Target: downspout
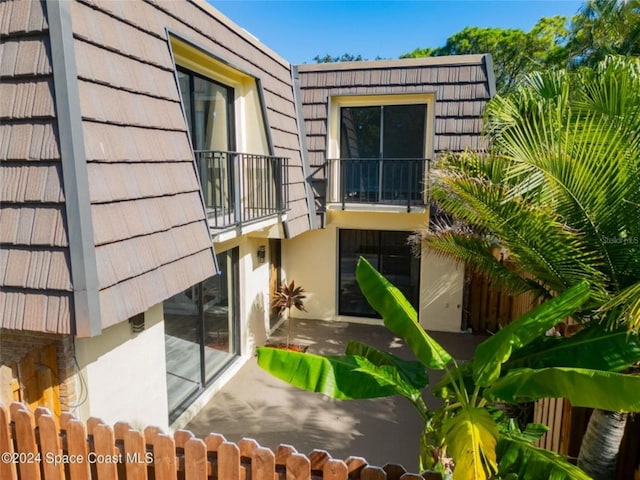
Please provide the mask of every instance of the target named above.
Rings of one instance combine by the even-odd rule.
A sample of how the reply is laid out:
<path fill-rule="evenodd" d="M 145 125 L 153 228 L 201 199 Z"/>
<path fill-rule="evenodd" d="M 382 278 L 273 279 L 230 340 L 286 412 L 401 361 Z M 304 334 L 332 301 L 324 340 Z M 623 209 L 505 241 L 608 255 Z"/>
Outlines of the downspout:
<path fill-rule="evenodd" d="M 46 0 L 51 50 L 51 59 L 54 83 L 55 105 L 62 166 L 72 287 L 73 288 L 72 331 L 77 337 L 93 337 L 102 333 L 99 297 L 99 287 L 87 167 L 75 58 L 70 2 L 61 0 Z"/>

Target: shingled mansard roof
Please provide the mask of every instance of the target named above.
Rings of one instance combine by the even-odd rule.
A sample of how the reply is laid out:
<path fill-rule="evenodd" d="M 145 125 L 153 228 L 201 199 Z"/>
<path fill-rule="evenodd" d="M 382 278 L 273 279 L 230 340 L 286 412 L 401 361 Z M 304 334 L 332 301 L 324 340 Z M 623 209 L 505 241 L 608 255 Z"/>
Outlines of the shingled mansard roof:
<path fill-rule="evenodd" d="M 89 336 L 141 312 L 215 273 L 215 262 L 193 156 L 182 111 L 169 43 L 169 31 L 260 81 L 274 154 L 291 158 L 288 225 L 291 237 L 310 228 L 310 218 L 290 66 L 203 2 L 127 1 L 20 1 L 0 2 L 0 286 L 0 327 Z"/>
<path fill-rule="evenodd" d="M 429 113 L 435 124 L 433 147 L 435 156 L 445 151 L 461 151 L 467 148 L 478 149 L 485 148 L 481 132 L 481 116 L 486 103 L 495 93 L 495 79 L 490 55 L 463 55 L 457 56 L 394 60 L 370 62 L 353 62 L 301 65 L 297 67 L 310 167 L 313 173 L 314 184 L 318 190 L 316 196 L 319 209 L 323 208 L 325 163 L 328 141 L 328 110 L 330 98 L 336 96 L 365 95 L 411 94 L 433 93 L 435 99 L 434 112 Z"/>

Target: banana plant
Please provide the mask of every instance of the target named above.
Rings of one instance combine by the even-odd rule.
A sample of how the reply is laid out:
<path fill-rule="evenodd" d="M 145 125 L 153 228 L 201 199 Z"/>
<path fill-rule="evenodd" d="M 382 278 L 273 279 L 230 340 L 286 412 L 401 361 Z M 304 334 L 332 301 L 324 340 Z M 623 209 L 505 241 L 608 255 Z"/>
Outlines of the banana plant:
<path fill-rule="evenodd" d="M 572 337 L 545 337 L 544 333 L 580 309 L 590 297 L 590 287 L 586 282 L 580 283 L 542 304 L 505 327 L 479 345 L 471 362 L 459 363 L 421 327 L 415 310 L 398 289 L 361 257 L 356 270 L 358 284 L 372 307 L 382 316 L 385 327 L 404 340 L 417 359 L 408 361 L 363 343 L 348 341 L 344 355 L 326 356 L 262 347 L 258 348 L 258 364 L 269 373 L 300 389 L 321 393 L 336 399 L 362 399 L 401 395 L 413 404 L 424 424 L 420 445 L 419 470 L 440 473 L 443 478 L 457 480 L 514 479 L 589 479 L 586 474 L 562 456 L 535 446 L 534 442 L 545 433 L 547 426 L 532 423 L 522 429 L 506 415 L 500 405 L 534 401 L 546 397 L 565 397 L 574 405 L 618 411 L 640 411 L 640 377 L 619 373 L 640 359 L 640 340 L 627 332 L 588 328 Z M 427 409 L 422 393 L 428 385 L 428 369 L 444 371 L 441 380 L 431 388 L 432 393 L 443 398 L 442 406 L 434 410 Z"/>

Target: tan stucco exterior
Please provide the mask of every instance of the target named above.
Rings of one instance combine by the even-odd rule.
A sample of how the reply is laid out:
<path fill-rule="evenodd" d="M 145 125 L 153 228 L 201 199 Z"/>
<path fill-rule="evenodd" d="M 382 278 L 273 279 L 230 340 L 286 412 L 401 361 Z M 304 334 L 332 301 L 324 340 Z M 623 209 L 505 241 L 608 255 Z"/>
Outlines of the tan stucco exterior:
<path fill-rule="evenodd" d="M 77 338 L 75 346 L 79 369 L 78 380 L 81 384 L 80 388 L 78 413 L 81 419 L 86 420 L 89 416 L 98 417 L 108 424 L 124 421 L 137 428 L 153 425 L 166 430 L 168 426 L 168 414 L 163 311 L 161 304 L 153 307 L 144 313 L 145 329 L 139 333 L 132 333 L 129 322 L 123 322 L 104 330 L 100 336 L 91 338 Z"/>
<path fill-rule="evenodd" d="M 330 210 L 327 214 L 327 225 L 325 229 L 308 232 L 296 238 L 283 243 L 283 274 L 287 280 L 294 280 L 305 288 L 308 293 L 306 304 L 307 312 L 294 312 L 295 317 L 325 320 L 369 321 L 367 319 L 338 316 L 337 298 L 338 294 L 338 230 L 342 228 L 372 230 L 405 231 L 408 237 L 414 232 L 427 224 L 428 213 L 353 211 Z M 421 324 L 432 330 L 458 332 L 461 324 L 463 283 L 464 279 L 464 266 L 450 260 L 438 257 L 432 253 L 423 253 L 420 266 L 420 298 L 419 319 Z"/>

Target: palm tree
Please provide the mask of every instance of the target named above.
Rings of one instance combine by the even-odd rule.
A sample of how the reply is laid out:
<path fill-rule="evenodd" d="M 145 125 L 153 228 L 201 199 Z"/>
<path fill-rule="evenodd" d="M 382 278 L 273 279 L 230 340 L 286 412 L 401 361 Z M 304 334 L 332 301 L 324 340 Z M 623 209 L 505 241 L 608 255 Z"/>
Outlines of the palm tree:
<path fill-rule="evenodd" d="M 544 298 L 555 296 L 583 280 L 589 281 L 594 292 L 591 302 L 577 318 L 589 325 L 603 325 L 611 329 L 623 325 L 632 330 L 640 328 L 640 139 L 640 61 L 629 58 L 609 57 L 595 68 L 571 73 L 564 71 L 535 74 L 510 95 L 493 99 L 487 107 L 487 130 L 492 142 L 492 150 L 485 155 L 471 153 L 443 158 L 432 184 L 432 198 L 447 215 L 435 218 L 428 231 L 422 233 L 424 246 L 465 261 L 467 265 L 488 275 L 496 282 L 517 292 L 532 291 Z M 612 433 L 624 431 L 624 417 L 597 410 L 593 414 L 578 464 L 595 478 L 610 478 L 621 436 Z M 495 250 L 502 250 L 504 261 L 496 259 Z M 592 449 L 594 441 L 615 443 L 612 445 L 598 444 Z"/>
<path fill-rule="evenodd" d="M 608 55 L 640 56 L 640 0 L 588 0 L 578 14 L 573 17 L 570 33 L 567 44 L 569 55 L 575 65 L 596 65 Z"/>

